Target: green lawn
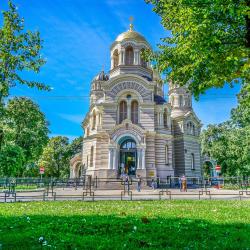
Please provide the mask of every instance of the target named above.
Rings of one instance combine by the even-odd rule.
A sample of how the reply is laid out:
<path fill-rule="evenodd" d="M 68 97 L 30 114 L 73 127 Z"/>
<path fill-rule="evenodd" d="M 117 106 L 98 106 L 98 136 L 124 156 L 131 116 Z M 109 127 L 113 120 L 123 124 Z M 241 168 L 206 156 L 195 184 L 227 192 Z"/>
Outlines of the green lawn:
<path fill-rule="evenodd" d="M 0 249 L 36 249 L 149 249 L 250 249 L 250 201 L 141 201 L 135 202 L 127 201 L 73 202 L 36 202 L 0 204 Z M 39 242 L 40 236 L 44 239 L 44 247 Z"/>

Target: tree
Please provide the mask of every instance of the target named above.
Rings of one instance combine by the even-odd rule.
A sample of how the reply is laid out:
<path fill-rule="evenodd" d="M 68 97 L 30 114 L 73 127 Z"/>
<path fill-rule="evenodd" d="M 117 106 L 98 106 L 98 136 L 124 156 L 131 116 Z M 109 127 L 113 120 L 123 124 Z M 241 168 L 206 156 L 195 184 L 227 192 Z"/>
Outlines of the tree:
<path fill-rule="evenodd" d="M 41 90 L 50 90 L 50 88 L 44 84 L 35 81 L 31 81 L 23 79 L 21 73 L 24 71 L 31 71 L 38 73 L 41 67 L 45 62 L 40 53 L 42 46 L 42 41 L 40 37 L 40 33 L 38 31 L 34 32 L 24 30 L 24 19 L 19 16 L 16 6 L 9 0 L 8 4 L 9 6 L 9 10 L 3 12 L 3 25 L 0 29 L 0 117 L 4 117 L 4 106 L 3 99 L 9 95 L 10 88 L 15 86 L 18 84 L 26 85 L 30 87 L 36 87 Z M 2 144 L 3 132 L 3 126 L 0 119 L 0 149 Z"/>
<path fill-rule="evenodd" d="M 4 143 L 7 144 L 11 143 L 20 147 L 23 151 L 25 158 L 26 163 L 29 162 L 36 162 L 41 154 L 44 146 L 48 143 L 48 135 L 49 131 L 47 122 L 44 114 L 40 110 L 38 105 L 31 100 L 27 98 L 16 98 L 18 97 L 12 99 L 7 103 L 5 111 L 5 116 L 3 117 L 4 131 Z"/>
<path fill-rule="evenodd" d="M 25 158 L 22 148 L 16 145 L 5 145 L 2 149 L 0 155 L 0 176 L 4 176 L 8 177 L 12 176 L 17 177 L 21 177 L 24 170 L 24 166 Z"/>
<path fill-rule="evenodd" d="M 39 166 L 43 166 L 45 169 L 45 175 L 48 176 L 56 177 L 58 178 L 69 177 L 69 172 L 70 170 L 69 163 L 71 156 L 71 151 L 69 146 L 69 142 L 67 137 L 58 136 L 50 139 L 47 145 L 43 150 L 43 152 L 39 160 Z"/>
<path fill-rule="evenodd" d="M 76 138 L 71 142 L 70 147 L 72 157 L 76 154 L 81 153 L 82 149 L 83 141 L 83 137 L 81 136 L 77 138 Z"/>
<path fill-rule="evenodd" d="M 49 90 L 49 87 L 39 82 L 26 80 L 21 77 L 21 72 L 26 70 L 31 71 L 38 73 L 41 67 L 45 62 L 45 61 L 40 54 L 42 47 L 42 41 L 39 32 L 24 31 L 24 19 L 19 16 L 16 6 L 9 0 L 9 10 L 3 12 L 3 26 L 0 30 L 0 81 L 1 85 L 0 90 L 0 103 L 2 103 L 3 97 L 9 96 L 9 89 L 14 86 L 18 83 L 26 85 L 30 87 L 36 87 L 39 89 Z"/>
<path fill-rule="evenodd" d="M 231 119 L 228 121 L 218 125 L 209 125 L 208 128 L 201 133 L 201 140 L 202 154 L 207 155 L 215 159 L 222 167 L 222 174 L 227 175 L 250 175 L 250 121 L 249 117 L 250 113 L 250 101 L 249 103 L 250 92 L 248 91 L 249 85 L 244 83 L 240 92 L 238 96 L 238 104 L 236 108 L 232 110 L 231 115 Z"/>
<path fill-rule="evenodd" d="M 239 102 L 238 106 L 234 109 L 232 109 L 231 115 L 234 124 L 239 127 L 245 127 L 249 125 L 250 123 L 250 85 L 245 83 L 242 87 L 240 92 L 238 96 L 238 102 Z"/>
<path fill-rule="evenodd" d="M 199 94 L 212 87 L 222 87 L 226 82 L 233 84 L 240 79 L 249 83 L 250 77 L 250 64 L 249 60 L 250 48 L 250 0 L 144 0 L 154 5 L 154 11 L 161 17 L 161 21 L 164 28 L 171 31 L 171 35 L 163 39 L 163 43 L 159 45 L 160 51 L 152 54 L 148 54 L 148 57 L 155 62 L 157 68 L 162 72 L 167 73 L 167 80 L 171 80 L 177 82 L 181 85 L 186 85 L 197 98 Z"/>
<path fill-rule="evenodd" d="M 235 128 L 225 123 L 224 124 L 214 125 L 210 125 L 207 129 L 202 132 L 201 137 L 201 141 L 202 153 L 209 156 L 214 159 L 216 159 L 217 163 L 222 166 L 221 172 L 223 175 L 232 176 L 236 176 L 241 175 L 246 176 L 250 175 L 250 143 L 249 145 L 250 137 L 250 131 L 249 126 L 245 128 Z"/>

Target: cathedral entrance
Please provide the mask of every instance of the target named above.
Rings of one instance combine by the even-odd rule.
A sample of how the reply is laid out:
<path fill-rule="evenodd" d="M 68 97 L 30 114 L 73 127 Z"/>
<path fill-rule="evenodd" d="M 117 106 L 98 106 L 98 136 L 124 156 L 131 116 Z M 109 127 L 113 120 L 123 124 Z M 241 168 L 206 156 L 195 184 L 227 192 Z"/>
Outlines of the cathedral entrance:
<path fill-rule="evenodd" d="M 128 139 L 124 141 L 123 141 L 120 146 L 120 167 L 119 171 L 121 175 L 125 174 L 130 175 L 136 175 L 137 163 L 137 157 L 136 142 L 132 139 Z"/>

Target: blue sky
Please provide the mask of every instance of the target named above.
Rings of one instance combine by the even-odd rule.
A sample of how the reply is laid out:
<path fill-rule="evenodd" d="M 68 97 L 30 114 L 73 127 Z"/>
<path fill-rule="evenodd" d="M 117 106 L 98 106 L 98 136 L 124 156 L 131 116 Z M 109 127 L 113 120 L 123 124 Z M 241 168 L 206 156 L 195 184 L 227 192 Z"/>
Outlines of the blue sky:
<path fill-rule="evenodd" d="M 27 96 L 37 102 L 49 121 L 50 125 L 51 136 L 64 135 L 72 139 L 82 134 L 81 122 L 87 112 L 89 105 L 88 95 L 91 79 L 104 67 L 107 72 L 110 66 L 110 58 L 109 49 L 111 44 L 120 33 L 126 31 L 129 25 L 129 16 L 134 16 L 134 22 L 135 30 L 143 34 L 155 50 L 161 38 L 167 35 L 160 23 L 160 19 L 152 10 L 152 6 L 147 4 L 142 0 L 35 0 L 14 0 L 19 12 L 25 20 L 25 27 L 30 30 L 39 30 L 44 41 L 42 54 L 48 61 L 37 76 L 29 72 L 22 75 L 26 78 L 43 82 L 53 87 L 53 91 L 48 93 L 39 91 L 22 86 L 17 86 L 11 90 L 11 95 Z M 232 88 L 226 86 L 222 89 L 211 89 L 205 95 L 200 97 L 199 102 L 193 101 L 194 110 L 205 126 L 209 124 L 222 122 L 229 118 L 231 108 L 236 107 L 236 99 L 235 95 L 239 90 L 239 86 Z M 7 9 L 7 0 L 0 0 L 0 10 Z"/>

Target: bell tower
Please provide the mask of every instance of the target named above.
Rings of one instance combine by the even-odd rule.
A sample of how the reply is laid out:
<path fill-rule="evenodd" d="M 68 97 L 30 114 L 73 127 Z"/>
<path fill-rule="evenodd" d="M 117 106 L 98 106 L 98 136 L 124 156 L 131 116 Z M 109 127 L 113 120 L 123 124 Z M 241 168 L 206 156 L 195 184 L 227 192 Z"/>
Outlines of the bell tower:
<path fill-rule="evenodd" d="M 172 108 L 171 117 L 175 118 L 183 115 L 192 110 L 192 98 L 191 94 L 185 86 L 180 86 L 171 82 L 169 82 L 169 91 L 168 93 L 169 97 L 169 101 Z"/>

